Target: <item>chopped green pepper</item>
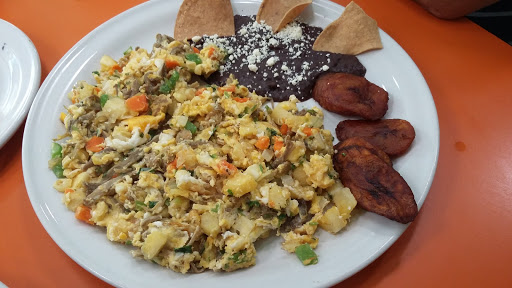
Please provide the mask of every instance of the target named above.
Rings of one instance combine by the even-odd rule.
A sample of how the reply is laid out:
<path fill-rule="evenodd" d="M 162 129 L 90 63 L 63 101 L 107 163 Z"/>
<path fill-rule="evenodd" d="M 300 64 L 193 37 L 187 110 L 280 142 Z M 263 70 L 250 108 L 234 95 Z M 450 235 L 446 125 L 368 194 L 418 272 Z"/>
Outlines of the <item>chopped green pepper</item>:
<path fill-rule="evenodd" d="M 131 45 L 128 49 L 123 52 L 124 55 L 130 54 L 133 50 L 133 49 Z"/>
<path fill-rule="evenodd" d="M 185 126 L 185 129 L 189 130 L 192 134 L 195 134 L 197 132 L 197 128 L 192 122 L 188 121 L 187 122 Z"/>
<path fill-rule="evenodd" d="M 63 172 L 64 170 L 61 163 L 58 164 L 52 167 L 52 170 L 54 174 L 55 174 L 57 178 L 64 178 Z"/>
<path fill-rule="evenodd" d="M 316 254 L 313 250 L 310 245 L 308 243 L 297 246 L 295 250 L 295 253 L 299 259 L 305 266 L 309 265 L 313 265 L 318 263 L 318 258 Z"/>
<path fill-rule="evenodd" d="M 108 100 L 109 100 L 109 96 L 106 94 L 104 94 L 100 96 L 100 100 L 101 108 L 103 108 Z"/>
<path fill-rule="evenodd" d="M 57 143 L 53 143 L 52 145 L 51 152 L 51 158 L 53 159 L 58 158 L 62 158 L 62 147 L 61 145 Z"/>
<path fill-rule="evenodd" d="M 162 93 L 168 94 L 172 91 L 170 90 L 174 90 L 176 84 L 179 79 L 179 72 L 175 70 L 173 74 L 170 78 L 165 80 L 165 82 L 160 86 L 159 91 Z"/>
<path fill-rule="evenodd" d="M 194 53 L 190 53 L 185 55 L 186 60 L 188 60 L 196 63 L 197 64 L 201 64 L 202 62 L 202 61 L 199 56 L 198 54 Z"/>

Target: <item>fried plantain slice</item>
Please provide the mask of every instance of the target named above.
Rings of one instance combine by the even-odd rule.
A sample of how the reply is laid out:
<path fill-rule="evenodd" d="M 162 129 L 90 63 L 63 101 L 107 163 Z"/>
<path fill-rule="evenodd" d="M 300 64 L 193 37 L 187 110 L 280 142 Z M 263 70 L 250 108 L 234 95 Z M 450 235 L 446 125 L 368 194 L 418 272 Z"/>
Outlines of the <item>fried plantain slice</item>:
<path fill-rule="evenodd" d="M 336 133 L 338 140 L 342 142 L 347 139 L 353 137 L 360 137 L 381 150 L 391 157 L 399 156 L 406 152 L 412 143 L 415 137 L 415 131 L 413 127 L 408 121 L 400 119 L 384 119 L 375 121 L 363 120 L 346 120 L 339 123 L 336 128 Z"/>
<path fill-rule="evenodd" d="M 366 210 L 383 216 L 389 219 L 405 224 L 413 221 L 418 212 L 418 209 L 412 191 L 400 174 L 384 161 L 365 147 L 372 144 L 359 145 L 354 142 L 353 138 L 349 138 L 339 145 L 334 157 L 334 164 L 335 170 L 339 173 L 342 183 L 349 188 L 360 206 Z"/>
<path fill-rule="evenodd" d="M 383 151 L 374 146 L 370 143 L 361 138 L 357 137 L 354 137 L 349 139 L 348 138 L 346 142 L 340 142 L 333 146 L 334 150 L 334 151 L 339 150 L 342 148 L 342 143 L 345 147 L 349 145 L 352 146 L 360 146 L 367 149 L 373 154 L 380 158 L 382 160 L 387 164 L 392 167 L 392 162 L 388 155 Z"/>
<path fill-rule="evenodd" d="M 321 75 L 316 82 L 312 92 L 314 98 L 321 106 L 329 111 L 346 116 L 358 116 L 370 120 L 376 120 L 382 118 L 386 113 L 388 108 L 387 104 L 389 99 L 388 94 L 385 90 L 370 82 L 363 77 L 345 73 L 329 73 Z"/>

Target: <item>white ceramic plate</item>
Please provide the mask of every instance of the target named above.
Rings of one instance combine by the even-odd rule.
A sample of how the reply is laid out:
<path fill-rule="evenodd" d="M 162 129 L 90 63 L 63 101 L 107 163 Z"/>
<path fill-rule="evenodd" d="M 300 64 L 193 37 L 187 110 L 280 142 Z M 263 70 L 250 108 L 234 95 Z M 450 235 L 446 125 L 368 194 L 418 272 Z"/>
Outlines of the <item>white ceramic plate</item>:
<path fill-rule="evenodd" d="M 72 258 L 87 270 L 111 284 L 124 287 L 230 287 L 234 286 L 259 287 L 282 285 L 289 287 L 318 287 L 332 285 L 350 276 L 364 267 L 380 255 L 400 236 L 407 226 L 396 223 L 371 213 L 364 213 L 352 221 L 346 230 L 339 234 L 319 233 L 320 243 L 316 251 L 319 256 L 319 264 L 304 267 L 295 256 L 280 249 L 280 239 L 275 237 L 257 243 L 257 261 L 254 267 L 230 273 L 212 273 L 182 275 L 145 261 L 133 259 L 125 246 L 109 242 L 106 238 L 104 230 L 78 222 L 62 203 L 60 194 L 51 187 L 56 178 L 47 167 L 52 139 L 64 130 L 58 118 L 64 104 L 69 104 L 66 95 L 78 80 L 93 80 L 91 72 L 98 69 L 100 57 L 106 54 L 118 59 L 128 46 L 138 46 L 151 49 L 156 33 L 172 34 L 174 22 L 181 1 L 150 1 L 125 12 L 97 28 L 78 43 L 61 59 L 46 79 L 37 95 L 27 121 L 23 145 L 23 170 L 28 193 L 34 209 L 44 227 L 57 244 Z M 416 139 L 406 155 L 396 160 L 394 166 L 411 186 L 419 206 L 423 203 L 432 182 L 437 162 L 439 143 L 439 131 L 436 109 L 428 87 L 419 70 L 403 49 L 384 32 L 380 31 L 385 49 L 361 55 L 360 59 L 367 69 L 367 78 L 388 91 L 390 95 L 389 110 L 385 117 L 408 119 L 416 129 Z M 325 0 L 317 0 L 301 16 L 311 24 L 324 27 L 339 16 L 344 9 L 340 6 Z M 236 14 L 256 14 L 260 1 L 235 0 L 232 5 Z M 326 113 L 326 127 L 332 131 L 342 117 Z"/>
<path fill-rule="evenodd" d="M 17 129 L 26 116 L 31 105 L 40 83 L 40 73 L 41 73 L 39 56 L 32 42 L 20 29 L 8 22 L 0 19 L 0 60 L 0 148 L 7 142 Z"/>

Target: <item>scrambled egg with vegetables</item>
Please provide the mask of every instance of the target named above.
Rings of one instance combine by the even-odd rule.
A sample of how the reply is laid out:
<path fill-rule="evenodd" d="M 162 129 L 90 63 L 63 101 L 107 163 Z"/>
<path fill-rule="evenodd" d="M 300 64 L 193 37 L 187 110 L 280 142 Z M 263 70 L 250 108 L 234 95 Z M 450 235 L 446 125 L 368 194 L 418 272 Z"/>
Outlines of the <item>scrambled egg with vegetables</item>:
<path fill-rule="evenodd" d="M 314 249 L 319 241 L 315 234 L 318 227 L 335 234 L 346 226 L 356 202 L 349 189 L 343 186 L 333 168 L 332 159 L 332 134 L 323 128 L 323 115 L 321 109 L 298 110 L 296 97 L 275 105 L 265 104 L 266 99 L 250 91 L 231 77 L 223 87 L 206 85 L 202 80 L 218 69 L 226 53 L 214 45 L 206 46 L 200 51 L 170 37 L 158 35 L 152 53 L 140 48 L 126 50 L 119 62 L 105 55 L 101 60 L 101 70 L 92 72 L 97 84 L 78 83 L 68 95 L 72 102 L 60 116 L 67 130 L 53 145 L 49 166 L 58 178 L 54 185 L 55 189 L 64 193 L 64 204 L 84 223 L 105 227 L 108 239 L 134 248 L 131 254 L 182 273 L 202 271 L 206 269 L 230 271 L 255 265 L 255 241 L 275 233 L 283 238 L 282 249 L 296 254 L 305 265 L 318 262 Z"/>

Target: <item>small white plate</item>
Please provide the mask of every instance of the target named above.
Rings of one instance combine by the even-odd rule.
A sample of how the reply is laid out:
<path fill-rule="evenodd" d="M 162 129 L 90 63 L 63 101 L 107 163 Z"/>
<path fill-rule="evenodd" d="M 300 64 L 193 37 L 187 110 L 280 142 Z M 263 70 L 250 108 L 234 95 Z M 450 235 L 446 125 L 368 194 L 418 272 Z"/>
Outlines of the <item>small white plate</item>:
<path fill-rule="evenodd" d="M 55 177 L 48 167 L 52 139 L 65 131 L 58 116 L 70 102 L 66 95 L 79 80 L 94 81 L 91 72 L 99 69 L 99 61 L 103 54 L 119 59 L 128 46 L 138 46 L 151 50 L 157 32 L 172 35 L 176 17 L 181 1 L 149 1 L 117 16 L 100 26 L 75 45 L 57 64 L 46 79 L 38 93 L 28 117 L 23 142 L 23 171 L 28 194 L 36 214 L 46 230 L 56 243 L 72 258 L 91 273 L 116 286 L 125 287 L 249 287 L 323 287 L 333 285 L 345 279 L 366 266 L 384 252 L 408 227 L 372 213 L 362 213 L 353 219 L 346 229 L 336 236 L 322 231 L 318 234 L 320 241 L 316 251 L 319 256 L 319 264 L 304 267 L 295 255 L 286 252 L 280 246 L 281 239 L 272 237 L 256 243 L 256 266 L 226 274 L 210 272 L 183 275 L 142 260 L 131 258 L 128 247 L 108 241 L 104 229 L 78 222 L 62 202 L 62 195 L 52 188 Z M 366 78 L 387 90 L 390 95 L 389 109 L 385 117 L 406 119 L 415 127 L 416 137 L 409 151 L 394 162 L 394 167 L 409 184 L 420 208 L 428 193 L 435 172 L 439 149 L 439 129 L 436 109 L 429 89 L 420 71 L 408 55 L 391 37 L 381 30 L 384 49 L 369 52 L 357 57 L 367 69 Z M 324 27 L 341 15 L 343 7 L 326 0 L 316 0 L 302 13 L 302 20 L 313 25 Z M 232 0 L 235 14 L 247 15 L 256 14 L 261 1 L 253 0 Z M 333 133 L 336 125 L 344 117 L 326 112 L 324 126 Z M 311 105 L 315 100 L 310 100 L 304 105 Z"/>
<path fill-rule="evenodd" d="M 39 87 L 41 75 L 40 59 L 36 49 L 31 41 L 20 29 L 8 22 L 0 19 L 0 61 L 0 148 L 7 142 L 17 129 L 26 116 Z"/>

